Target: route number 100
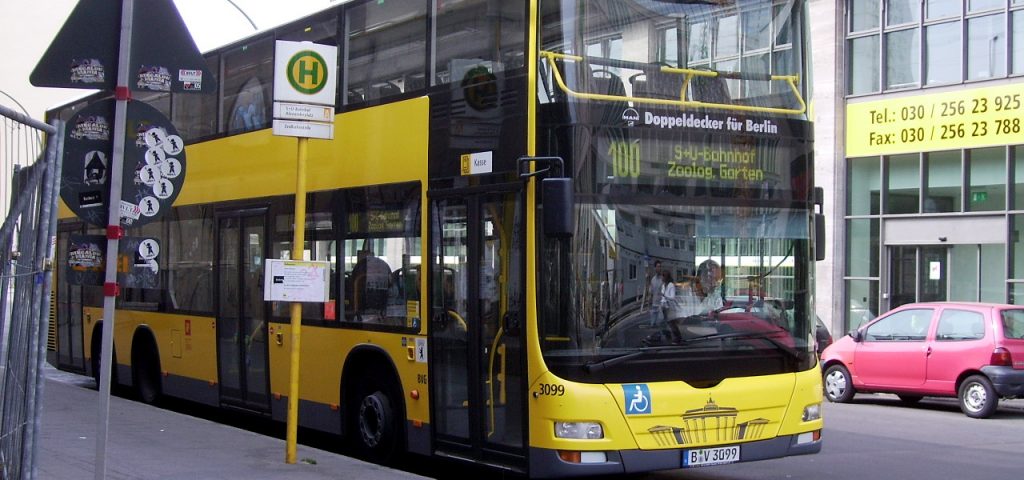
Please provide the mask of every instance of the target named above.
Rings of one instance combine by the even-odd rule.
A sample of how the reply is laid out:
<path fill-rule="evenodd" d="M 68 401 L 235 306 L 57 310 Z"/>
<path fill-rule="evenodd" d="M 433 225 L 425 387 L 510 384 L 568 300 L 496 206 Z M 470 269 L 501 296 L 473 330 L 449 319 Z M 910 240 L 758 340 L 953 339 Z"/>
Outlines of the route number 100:
<path fill-rule="evenodd" d="M 639 177 L 641 164 L 640 144 L 633 144 L 622 141 L 612 141 L 607 154 L 612 158 L 614 177 L 621 178 L 630 177 L 635 178 Z"/>

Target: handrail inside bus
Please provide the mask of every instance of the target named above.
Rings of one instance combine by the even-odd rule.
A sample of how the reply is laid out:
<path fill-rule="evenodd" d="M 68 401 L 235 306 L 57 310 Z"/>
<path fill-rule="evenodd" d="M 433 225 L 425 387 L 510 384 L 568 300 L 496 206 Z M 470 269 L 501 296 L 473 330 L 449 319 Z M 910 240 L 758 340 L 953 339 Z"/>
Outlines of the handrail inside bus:
<path fill-rule="evenodd" d="M 549 63 L 558 87 L 569 96 L 592 100 L 623 101 L 637 103 L 713 109 L 752 112 L 801 115 L 807 112 L 807 106 L 798 88 L 799 75 L 772 75 L 735 72 L 721 72 L 713 70 L 704 70 L 658 66 L 658 70 L 663 73 L 684 75 L 679 100 L 641 97 L 626 95 L 622 96 L 574 91 L 566 85 L 555 60 L 565 60 L 590 63 L 597 65 L 634 69 L 646 72 L 652 70 L 651 65 L 628 61 L 571 55 L 542 50 L 540 53 Z M 800 107 L 795 108 L 763 107 L 759 106 L 706 102 L 695 100 L 686 100 L 687 89 L 693 77 L 718 77 L 743 80 L 782 81 L 786 82 Z"/>

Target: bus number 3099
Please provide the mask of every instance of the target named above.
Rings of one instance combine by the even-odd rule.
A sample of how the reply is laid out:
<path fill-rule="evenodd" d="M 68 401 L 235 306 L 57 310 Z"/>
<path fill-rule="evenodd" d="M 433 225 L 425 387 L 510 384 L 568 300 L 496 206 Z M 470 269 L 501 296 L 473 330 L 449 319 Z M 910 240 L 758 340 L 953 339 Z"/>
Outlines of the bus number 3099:
<path fill-rule="evenodd" d="M 543 383 L 539 385 L 539 392 L 541 395 L 554 396 L 564 396 L 565 392 L 565 385 Z"/>

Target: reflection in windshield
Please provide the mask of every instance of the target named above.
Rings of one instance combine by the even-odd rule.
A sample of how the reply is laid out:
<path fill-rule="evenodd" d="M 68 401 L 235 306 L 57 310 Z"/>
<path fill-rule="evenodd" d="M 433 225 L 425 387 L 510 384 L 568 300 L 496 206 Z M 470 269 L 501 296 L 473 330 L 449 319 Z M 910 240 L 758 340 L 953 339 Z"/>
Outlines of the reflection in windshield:
<path fill-rule="evenodd" d="M 809 350 L 807 272 L 797 267 L 808 259 L 808 212 L 795 209 L 762 209 L 746 207 L 696 207 L 684 205 L 643 206 L 620 203 L 578 204 L 579 224 L 564 260 L 570 264 L 572 279 L 568 284 L 563 316 L 560 322 L 545 322 L 546 355 L 606 366 L 637 358 L 630 353 L 649 349 L 657 352 L 714 351 L 775 350 L 790 356 Z M 548 269 L 557 270 L 555 256 L 548 256 Z M 559 288 L 553 280 L 546 291 Z"/>

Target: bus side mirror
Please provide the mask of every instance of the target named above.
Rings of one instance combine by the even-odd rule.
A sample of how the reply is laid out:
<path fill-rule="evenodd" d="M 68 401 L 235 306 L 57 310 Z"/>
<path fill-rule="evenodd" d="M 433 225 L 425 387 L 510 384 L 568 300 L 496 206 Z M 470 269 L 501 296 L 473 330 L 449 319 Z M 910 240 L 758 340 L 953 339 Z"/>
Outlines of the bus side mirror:
<path fill-rule="evenodd" d="M 822 261 L 825 259 L 826 249 L 826 241 L 825 218 L 823 214 L 815 213 L 814 216 L 815 240 L 814 244 L 815 254 L 815 261 Z"/>
<path fill-rule="evenodd" d="M 573 236 L 573 215 L 574 211 L 573 190 L 573 182 L 571 178 L 545 178 L 540 181 L 543 201 L 543 227 L 545 235 L 549 237 L 563 238 Z"/>
<path fill-rule="evenodd" d="M 824 191 L 823 187 L 814 187 L 814 204 L 816 208 L 814 216 L 814 233 L 815 237 L 814 241 L 815 257 L 815 261 L 824 261 L 826 252 L 826 241 L 825 218 L 823 213 Z"/>

